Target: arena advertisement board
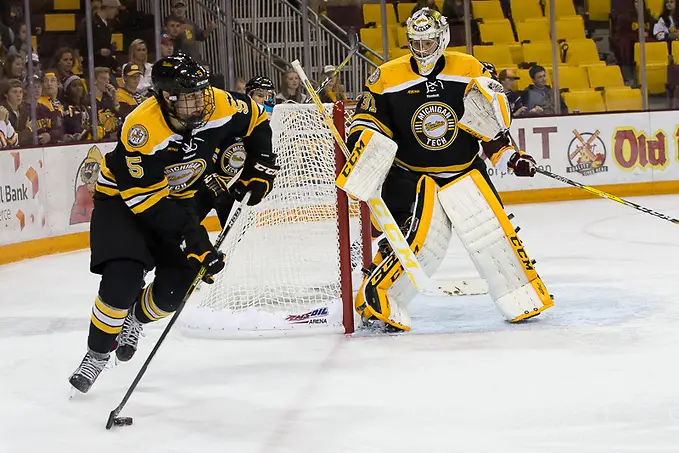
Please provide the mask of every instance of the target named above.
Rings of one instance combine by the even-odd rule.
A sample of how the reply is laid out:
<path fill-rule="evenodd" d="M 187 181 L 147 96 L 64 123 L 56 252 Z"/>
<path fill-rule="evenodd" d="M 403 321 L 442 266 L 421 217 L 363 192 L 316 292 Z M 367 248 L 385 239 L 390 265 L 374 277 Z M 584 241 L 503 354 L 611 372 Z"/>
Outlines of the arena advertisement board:
<path fill-rule="evenodd" d="M 49 235 L 47 224 L 48 212 L 45 195 L 47 191 L 43 155 L 43 149 L 25 149 L 12 151 L 0 152 L 0 244 L 6 244 L 25 241 Z"/>
<path fill-rule="evenodd" d="M 586 185 L 603 185 L 674 180 L 679 179 L 679 120 L 674 112 L 656 112 L 596 115 L 577 115 L 567 117 L 516 119 L 512 126 L 512 134 L 520 148 L 534 157 L 539 165 L 550 171 Z M 499 191 L 513 191 L 564 187 L 561 183 L 540 175 L 530 179 L 516 177 L 491 170 L 491 176 Z"/>

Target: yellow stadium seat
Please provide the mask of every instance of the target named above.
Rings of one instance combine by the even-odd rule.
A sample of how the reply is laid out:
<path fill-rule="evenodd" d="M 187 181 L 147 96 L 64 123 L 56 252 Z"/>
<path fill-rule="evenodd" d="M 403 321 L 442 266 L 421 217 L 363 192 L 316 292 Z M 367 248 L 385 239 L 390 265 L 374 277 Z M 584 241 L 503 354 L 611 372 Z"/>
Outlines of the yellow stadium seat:
<path fill-rule="evenodd" d="M 448 47 L 447 51 L 448 50 L 461 53 L 467 53 L 467 49 L 466 46 L 454 46 L 452 47 Z"/>
<path fill-rule="evenodd" d="M 646 70 L 648 89 L 649 94 L 663 94 L 666 92 L 667 78 L 667 73 L 668 63 L 648 63 L 646 66 Z M 637 80 L 641 81 L 640 67 L 637 67 Z"/>
<path fill-rule="evenodd" d="M 381 11 L 381 6 L 378 2 L 378 4 L 363 4 L 363 15 L 364 23 L 367 24 L 373 22 L 378 26 L 382 26 Z M 398 23 L 396 17 L 396 12 L 392 3 L 386 3 L 386 11 L 387 15 L 386 17 L 388 25 L 395 25 Z"/>
<path fill-rule="evenodd" d="M 549 23 L 544 17 L 540 19 L 533 19 L 515 23 L 519 41 L 522 42 L 544 42 L 550 40 Z"/>
<path fill-rule="evenodd" d="M 589 89 L 590 85 L 586 70 L 583 68 L 567 66 L 559 67 L 559 84 L 561 89 L 567 88 L 572 91 L 578 90 Z"/>
<path fill-rule="evenodd" d="M 407 47 L 408 45 L 408 41 L 406 31 L 406 27 L 404 26 L 399 26 L 394 29 L 396 33 L 396 42 L 398 47 Z"/>
<path fill-rule="evenodd" d="M 593 88 L 603 87 L 607 89 L 612 88 L 624 88 L 625 84 L 620 67 L 616 65 L 607 66 L 588 66 L 587 69 L 590 86 Z"/>
<path fill-rule="evenodd" d="M 546 42 L 539 42 L 523 44 L 523 48 L 524 58 L 527 63 L 536 63 L 543 66 L 552 66 L 554 63 L 552 57 L 552 43 L 548 41 Z"/>
<path fill-rule="evenodd" d="M 517 76 L 520 78 L 516 81 L 517 89 L 523 91 L 524 90 L 533 83 L 530 77 L 528 69 L 519 69 L 517 72 Z M 546 81 L 547 85 L 552 85 L 552 81 L 550 72 L 546 70 Z"/>
<path fill-rule="evenodd" d="M 113 33 L 112 35 L 111 42 L 116 44 L 116 50 L 118 51 L 122 51 L 124 50 L 123 43 L 123 34 L 121 33 Z"/>
<path fill-rule="evenodd" d="M 607 111 L 637 111 L 642 109 L 642 94 L 640 89 L 610 89 L 605 91 L 604 92 L 604 98 L 606 105 Z"/>
<path fill-rule="evenodd" d="M 36 35 L 32 35 L 31 38 L 33 52 L 36 52 L 37 46 L 37 37 Z"/>
<path fill-rule="evenodd" d="M 589 18 L 593 21 L 609 21 L 609 15 L 611 12 L 611 1 L 589 0 L 587 10 L 589 14 Z"/>
<path fill-rule="evenodd" d="M 487 21 L 479 25 L 482 43 L 515 43 L 515 41 L 511 25 L 508 19 L 503 19 L 499 20 Z"/>
<path fill-rule="evenodd" d="M 653 17 L 657 18 L 661 15 L 664 9 L 665 5 L 665 0 L 646 0 L 646 5 L 649 9 Z"/>
<path fill-rule="evenodd" d="M 411 16 L 413 8 L 416 6 L 416 2 L 410 3 L 406 3 L 400 2 L 397 6 L 398 18 L 399 22 L 404 23 Z"/>
<path fill-rule="evenodd" d="M 539 0 L 512 0 L 510 1 L 512 16 L 514 21 L 523 21 L 527 19 L 544 17 Z"/>
<path fill-rule="evenodd" d="M 512 69 L 517 68 L 513 61 L 510 50 L 508 45 L 496 44 L 497 45 L 483 46 L 478 45 L 473 47 L 473 51 L 474 55 L 478 60 L 492 63 L 496 68 L 498 72 L 504 69 Z"/>
<path fill-rule="evenodd" d="M 583 16 L 575 15 L 577 16 L 561 17 L 556 21 L 557 39 L 559 40 L 582 39 L 586 39 Z"/>
<path fill-rule="evenodd" d="M 45 31 L 50 32 L 75 31 L 75 14 L 45 14 Z"/>
<path fill-rule="evenodd" d="M 646 63 L 661 63 L 668 64 L 668 50 L 666 42 L 647 42 L 645 46 L 646 52 Z M 638 63 L 640 60 L 640 45 L 638 42 L 634 44 L 634 61 Z"/>
<path fill-rule="evenodd" d="M 435 3 L 439 10 L 439 11 L 443 12 L 444 4 L 444 0 L 435 0 Z"/>
<path fill-rule="evenodd" d="M 390 59 L 394 59 L 410 53 L 410 50 L 406 48 L 407 49 L 405 49 L 398 47 L 391 47 L 393 48 L 389 48 L 389 57 Z"/>
<path fill-rule="evenodd" d="M 606 112 L 606 106 L 600 92 L 592 90 L 577 91 L 564 93 L 563 98 L 570 113 L 583 113 Z"/>
<path fill-rule="evenodd" d="M 671 48 L 671 52 L 674 59 L 675 64 L 679 62 L 679 41 L 672 41 Z"/>
<path fill-rule="evenodd" d="M 573 0 L 555 0 L 555 16 L 557 20 L 563 17 L 567 17 L 576 15 Z M 545 17 L 549 18 L 549 12 L 550 14 L 549 5 L 550 1 L 545 1 Z M 599 0 L 597 1 L 603 1 Z"/>
<path fill-rule="evenodd" d="M 598 50 L 594 41 L 590 39 L 585 39 L 581 40 L 569 40 L 564 44 L 568 46 L 566 54 L 566 64 L 576 66 L 586 64 L 599 63 L 600 61 Z"/>
<path fill-rule="evenodd" d="M 362 28 L 360 31 L 360 36 L 362 43 L 378 53 L 383 54 L 382 37 L 382 27 L 377 27 L 375 28 Z M 395 34 L 392 29 L 388 29 L 388 47 L 391 48 L 399 47 L 396 41 Z"/>
<path fill-rule="evenodd" d="M 54 10 L 80 10 L 80 0 L 54 0 L 53 7 Z"/>
<path fill-rule="evenodd" d="M 500 3 L 496 0 L 472 0 L 472 7 L 473 17 L 476 19 L 491 20 L 500 19 L 504 19 L 504 14 L 501 7 Z"/>

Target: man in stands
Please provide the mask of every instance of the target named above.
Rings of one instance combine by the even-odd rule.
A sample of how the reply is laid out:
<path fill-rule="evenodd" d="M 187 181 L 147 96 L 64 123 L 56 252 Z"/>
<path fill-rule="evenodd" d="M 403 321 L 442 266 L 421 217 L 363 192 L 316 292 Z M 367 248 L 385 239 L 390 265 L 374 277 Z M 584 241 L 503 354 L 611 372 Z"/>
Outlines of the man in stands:
<path fill-rule="evenodd" d="M 523 97 L 526 110 L 522 116 L 535 116 L 554 115 L 556 112 L 554 94 L 553 88 L 546 83 L 546 72 L 545 68 L 539 65 L 534 65 L 529 69 L 529 74 L 533 82 L 525 91 Z M 561 113 L 566 114 L 567 110 L 566 106 L 561 98 L 558 99 L 561 104 Z"/>
<path fill-rule="evenodd" d="M 102 0 L 101 9 L 94 14 L 92 18 L 92 28 L 94 52 L 94 67 L 106 67 L 112 69 L 116 68 L 117 64 L 113 53 L 117 50 L 116 45 L 112 43 L 113 22 L 118 15 L 121 4 L 119 0 Z M 78 32 L 78 46 L 80 54 L 83 58 L 83 67 L 87 67 L 88 63 L 87 30 L 85 18 L 82 20 Z"/>
<path fill-rule="evenodd" d="M 53 144 L 61 142 L 63 138 L 63 123 L 64 109 L 57 97 L 59 89 L 59 83 L 55 72 L 49 71 L 43 77 L 43 86 L 42 95 L 38 100 L 36 108 L 38 140 L 40 144 Z"/>
<path fill-rule="evenodd" d="M 119 101 L 119 116 L 121 122 L 146 98 L 144 96 L 136 92 L 138 86 L 142 77 L 141 70 L 137 64 L 127 63 L 123 68 L 123 87 L 119 87 L 117 90 L 117 97 Z"/>
<path fill-rule="evenodd" d="M 526 111 L 526 107 L 523 104 L 522 92 L 514 91 L 513 88 L 515 81 L 519 79 L 514 69 L 507 69 L 500 72 L 498 80 L 502 83 L 505 94 L 509 102 L 512 114 L 517 117 L 523 116 Z"/>
<path fill-rule="evenodd" d="M 197 61 L 203 61 L 200 51 L 200 42 L 204 42 L 212 31 L 217 28 L 215 21 L 208 22 L 204 30 L 192 20 L 187 17 L 187 5 L 186 0 L 172 0 L 172 12 L 173 16 L 180 20 L 182 24 L 182 33 L 176 39 L 175 45 L 177 49 L 190 56 Z"/>
<path fill-rule="evenodd" d="M 103 67 L 97 67 L 95 70 L 95 81 L 93 88 L 95 92 L 97 103 L 97 113 L 98 125 L 104 129 L 104 137 L 98 138 L 114 138 L 118 128 L 118 112 L 120 107 L 116 89 L 110 82 L 110 69 Z"/>

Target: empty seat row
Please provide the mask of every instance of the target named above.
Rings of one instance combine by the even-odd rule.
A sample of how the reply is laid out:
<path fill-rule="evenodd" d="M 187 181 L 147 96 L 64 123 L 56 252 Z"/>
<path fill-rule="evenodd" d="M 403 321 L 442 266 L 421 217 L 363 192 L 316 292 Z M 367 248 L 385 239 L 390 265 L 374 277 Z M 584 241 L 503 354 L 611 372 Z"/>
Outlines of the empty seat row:
<path fill-rule="evenodd" d="M 516 42 L 510 21 L 507 19 L 495 19 L 482 22 L 479 26 L 481 37 L 481 41 L 487 43 L 514 43 Z M 516 21 L 515 24 L 519 42 L 534 41 L 549 41 L 551 37 L 549 23 L 546 18 L 538 18 L 536 19 L 527 19 L 523 21 Z M 584 23 L 582 16 L 575 15 L 562 18 L 556 21 L 556 36 L 557 40 L 579 39 L 586 39 Z"/>

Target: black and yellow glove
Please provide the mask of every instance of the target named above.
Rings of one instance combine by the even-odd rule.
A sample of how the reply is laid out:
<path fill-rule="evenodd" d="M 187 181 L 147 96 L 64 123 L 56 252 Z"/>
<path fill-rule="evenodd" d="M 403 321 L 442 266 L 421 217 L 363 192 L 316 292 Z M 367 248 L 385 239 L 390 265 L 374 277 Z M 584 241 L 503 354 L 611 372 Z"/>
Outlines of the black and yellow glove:
<path fill-rule="evenodd" d="M 280 167 L 275 164 L 275 156 L 266 156 L 252 157 L 249 155 L 239 176 L 237 181 L 233 184 L 229 190 L 240 203 L 247 192 L 252 192 L 247 205 L 253 206 L 261 202 L 268 194 L 272 190 L 274 180 Z"/>
<path fill-rule="evenodd" d="M 216 173 L 213 173 L 205 176 L 204 181 L 205 186 L 209 189 L 211 194 L 214 199 L 217 199 L 224 194 L 228 192 L 228 185 L 231 180 L 231 177 L 223 176 Z"/>
<path fill-rule="evenodd" d="M 200 225 L 185 236 L 186 246 L 185 251 L 187 258 L 192 265 L 199 271 L 202 266 L 205 266 L 206 270 L 203 281 L 209 284 L 214 282 L 213 276 L 220 272 L 225 266 L 223 254 L 214 248 L 205 229 Z"/>

